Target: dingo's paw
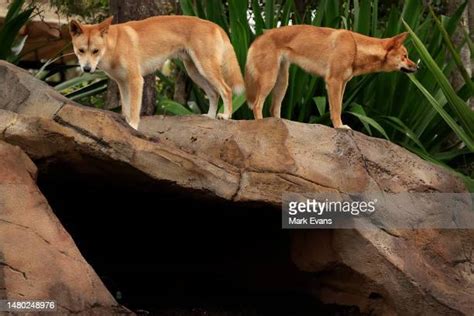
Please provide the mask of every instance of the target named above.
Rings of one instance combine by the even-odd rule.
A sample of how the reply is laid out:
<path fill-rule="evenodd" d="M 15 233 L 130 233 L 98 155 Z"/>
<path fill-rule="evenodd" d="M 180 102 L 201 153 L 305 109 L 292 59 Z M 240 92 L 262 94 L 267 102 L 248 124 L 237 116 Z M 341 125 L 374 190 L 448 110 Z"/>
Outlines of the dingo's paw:
<path fill-rule="evenodd" d="M 342 129 L 352 130 L 350 126 L 346 125 L 342 125 L 338 127 L 335 128 Z"/>
<path fill-rule="evenodd" d="M 215 119 L 215 115 L 207 113 L 208 114 L 201 114 L 202 116 L 207 117 L 213 119 Z"/>
<path fill-rule="evenodd" d="M 138 130 L 138 127 L 139 123 L 137 122 L 127 121 L 127 122 L 133 129 Z"/>
<path fill-rule="evenodd" d="M 218 119 L 227 120 L 231 118 L 232 117 L 228 114 L 222 113 L 218 113 L 217 116 Z"/>

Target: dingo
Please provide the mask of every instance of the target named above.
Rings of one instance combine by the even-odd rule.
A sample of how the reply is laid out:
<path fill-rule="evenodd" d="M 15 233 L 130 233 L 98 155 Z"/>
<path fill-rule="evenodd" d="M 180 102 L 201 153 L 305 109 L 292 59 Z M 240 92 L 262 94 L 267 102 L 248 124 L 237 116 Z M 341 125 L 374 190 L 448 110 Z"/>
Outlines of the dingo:
<path fill-rule="evenodd" d="M 158 16 L 139 21 L 133 21 L 121 24 L 111 25 L 112 16 L 99 24 L 91 25 L 84 25 L 71 20 L 70 27 L 74 51 L 78 58 L 81 69 L 86 72 L 94 72 L 97 67 L 103 70 L 114 80 L 118 83 L 121 97 L 122 112 L 128 123 L 137 130 L 139 124 L 143 85 L 143 77 L 161 68 L 162 64 L 169 58 L 176 57 L 182 59 L 189 76 L 204 90 L 210 101 L 208 116 L 216 118 L 219 96 L 223 98 L 224 108 L 224 113 L 217 116 L 223 119 L 230 119 L 232 114 L 232 90 L 237 93 L 243 92 L 244 86 L 243 78 L 232 46 L 226 33 L 220 27 L 213 23 L 193 17 L 179 16 Z"/>
<path fill-rule="evenodd" d="M 272 97 L 271 114 L 275 117 L 280 117 L 281 106 L 288 84 L 288 71 L 291 63 L 295 64 L 309 72 L 325 79 L 329 102 L 332 123 L 335 128 L 351 128 L 341 122 L 342 101 L 346 83 L 354 76 L 375 72 L 389 72 L 394 71 L 415 72 L 419 66 L 408 58 L 407 49 L 402 45 L 409 33 L 402 33 L 392 38 L 384 39 L 373 38 L 349 31 L 303 25 L 295 25 L 269 30 L 254 41 L 249 50 L 245 78 L 248 105 L 252 108 L 256 119 L 263 119 L 262 110 L 265 99 L 273 88 Z"/>

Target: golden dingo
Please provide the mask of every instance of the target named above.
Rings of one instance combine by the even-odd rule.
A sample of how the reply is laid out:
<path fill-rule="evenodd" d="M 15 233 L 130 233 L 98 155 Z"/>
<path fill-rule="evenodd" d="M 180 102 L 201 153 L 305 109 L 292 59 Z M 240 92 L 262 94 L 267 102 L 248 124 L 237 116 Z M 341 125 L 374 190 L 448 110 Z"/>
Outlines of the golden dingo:
<path fill-rule="evenodd" d="M 373 38 L 346 30 L 340 30 L 303 25 L 295 25 L 269 30 L 254 41 L 249 50 L 247 61 L 245 79 L 248 105 L 252 108 L 256 119 L 261 119 L 264 101 L 273 88 L 272 96 L 271 115 L 280 118 L 281 106 L 288 84 L 288 74 L 289 66 L 293 63 L 313 74 L 320 76 L 325 79 L 329 102 L 332 123 L 335 128 L 351 128 L 341 122 L 341 112 L 343 96 L 346 84 L 353 76 L 376 72 L 389 72 L 394 71 L 415 72 L 419 66 L 408 58 L 406 48 L 402 45 L 409 33 L 402 33 L 392 38 L 384 39 Z"/>
<path fill-rule="evenodd" d="M 241 72 L 232 46 L 226 33 L 214 23 L 193 17 L 179 16 L 158 16 L 139 21 L 133 21 L 121 24 L 111 25 L 111 17 L 99 24 L 91 25 L 83 25 L 74 20 L 70 24 L 70 30 L 75 54 L 78 58 L 82 70 L 86 72 L 94 72 L 97 67 L 103 70 L 114 80 L 118 83 L 121 97 L 122 112 L 128 123 L 137 130 L 139 124 L 143 85 L 143 76 L 155 72 L 167 59 L 175 57 L 182 59 L 189 76 L 206 92 L 210 102 L 208 116 L 216 118 L 219 95 L 223 100 L 225 112 L 217 116 L 223 119 L 230 119 L 232 114 L 232 90 L 237 93 L 243 92 L 244 84 Z"/>

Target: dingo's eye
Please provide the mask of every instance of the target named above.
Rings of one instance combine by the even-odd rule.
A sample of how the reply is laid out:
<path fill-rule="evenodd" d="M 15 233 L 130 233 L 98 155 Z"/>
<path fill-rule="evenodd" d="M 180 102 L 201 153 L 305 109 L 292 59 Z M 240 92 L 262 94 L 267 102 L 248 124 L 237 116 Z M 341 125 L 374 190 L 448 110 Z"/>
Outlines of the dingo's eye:
<path fill-rule="evenodd" d="M 85 54 L 85 50 L 83 49 L 79 49 L 79 53 L 83 54 L 84 52 Z"/>
<path fill-rule="evenodd" d="M 92 52 L 94 55 L 98 53 L 100 51 L 98 49 L 94 49 Z"/>

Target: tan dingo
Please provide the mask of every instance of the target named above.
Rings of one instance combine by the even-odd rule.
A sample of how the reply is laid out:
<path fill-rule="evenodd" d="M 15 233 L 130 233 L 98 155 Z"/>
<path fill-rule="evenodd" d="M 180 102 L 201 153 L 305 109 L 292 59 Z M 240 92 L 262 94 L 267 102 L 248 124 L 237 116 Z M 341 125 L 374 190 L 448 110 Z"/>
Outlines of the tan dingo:
<path fill-rule="evenodd" d="M 215 118 L 218 104 L 219 96 L 224 100 L 224 113 L 217 116 L 223 119 L 230 119 L 232 114 L 232 90 L 237 93 L 243 92 L 244 84 L 241 72 L 232 46 L 226 33 L 214 23 L 193 17 L 179 16 L 159 16 L 143 20 L 111 25 L 112 18 L 108 18 L 104 22 L 94 25 L 83 25 L 74 20 L 70 24 L 70 30 L 75 54 L 77 55 L 82 70 L 86 72 L 94 72 L 97 67 L 103 70 L 114 80 L 118 83 L 121 97 L 122 112 L 128 122 L 133 128 L 137 129 L 139 124 L 143 85 L 143 77 L 161 68 L 162 64 L 169 58 L 176 57 L 182 59 L 189 75 L 206 93 L 210 102 L 208 116 Z"/>
<path fill-rule="evenodd" d="M 408 58 L 406 48 L 402 45 L 409 33 L 402 33 L 392 38 L 384 39 L 373 38 L 349 31 L 303 25 L 295 25 L 269 30 L 254 41 L 249 50 L 245 76 L 247 99 L 248 104 L 252 108 L 256 119 L 263 118 L 262 113 L 263 103 L 273 88 L 271 111 L 272 116 L 280 117 L 281 106 L 288 84 L 288 67 L 293 63 L 313 74 L 320 76 L 325 79 L 329 102 L 332 123 L 335 128 L 351 128 L 341 122 L 341 112 L 343 96 L 346 84 L 353 76 L 376 72 L 389 72 L 394 71 L 415 72 L 418 68 L 416 64 Z"/>

